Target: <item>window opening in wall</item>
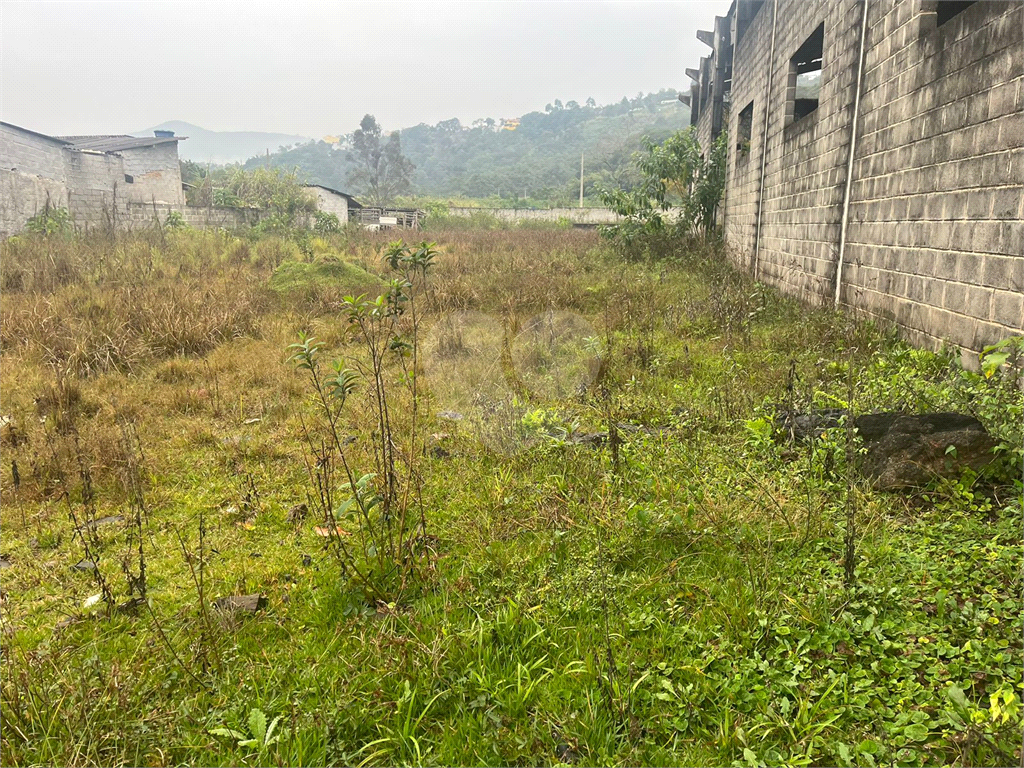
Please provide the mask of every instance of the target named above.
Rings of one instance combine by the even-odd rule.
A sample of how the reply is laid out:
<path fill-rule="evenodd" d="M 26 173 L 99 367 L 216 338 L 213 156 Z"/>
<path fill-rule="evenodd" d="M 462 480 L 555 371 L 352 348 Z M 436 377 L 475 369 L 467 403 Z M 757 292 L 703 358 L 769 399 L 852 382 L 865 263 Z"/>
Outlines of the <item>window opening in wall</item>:
<path fill-rule="evenodd" d="M 126 174 L 124 176 L 124 181 L 129 184 L 133 183 L 134 179 L 132 175 Z"/>
<path fill-rule="evenodd" d="M 795 122 L 807 116 L 818 108 L 821 82 L 824 33 L 824 24 L 821 24 L 807 39 L 792 58 L 790 64 L 790 102 L 788 106 L 791 111 L 789 123 Z"/>
<path fill-rule="evenodd" d="M 740 158 L 744 158 L 749 154 L 752 131 L 754 105 L 752 101 L 741 110 L 738 116 L 737 137 L 737 150 Z"/>
<path fill-rule="evenodd" d="M 941 26 L 954 18 L 969 7 L 975 4 L 978 0 L 939 0 L 936 4 L 936 25 Z"/>

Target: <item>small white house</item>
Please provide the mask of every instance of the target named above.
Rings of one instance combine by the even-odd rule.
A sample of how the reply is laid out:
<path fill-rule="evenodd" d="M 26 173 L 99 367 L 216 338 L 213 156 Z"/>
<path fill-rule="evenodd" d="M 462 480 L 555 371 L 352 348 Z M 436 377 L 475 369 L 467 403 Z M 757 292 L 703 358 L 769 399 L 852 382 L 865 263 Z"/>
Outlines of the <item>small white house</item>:
<path fill-rule="evenodd" d="M 360 209 L 364 207 L 350 195 L 331 188 L 315 184 L 308 184 L 304 187 L 316 193 L 318 209 L 323 212 L 335 214 L 342 225 L 348 223 L 350 210 Z"/>

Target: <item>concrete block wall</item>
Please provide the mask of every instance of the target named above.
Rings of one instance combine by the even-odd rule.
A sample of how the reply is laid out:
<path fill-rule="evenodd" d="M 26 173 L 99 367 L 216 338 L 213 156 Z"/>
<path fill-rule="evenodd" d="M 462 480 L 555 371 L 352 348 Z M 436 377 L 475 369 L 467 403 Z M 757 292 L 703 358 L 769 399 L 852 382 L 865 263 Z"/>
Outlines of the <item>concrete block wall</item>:
<path fill-rule="evenodd" d="M 123 150 L 118 153 L 123 159 L 124 174 L 133 180 L 123 179 L 126 198 L 134 202 L 160 202 L 181 206 L 185 204 L 176 143 L 171 142 L 151 146 Z"/>
<path fill-rule="evenodd" d="M 780 0 L 771 92 L 768 98 L 769 120 L 759 248 L 756 269 L 759 278 L 778 286 L 785 292 L 813 303 L 829 296 L 834 287 L 844 188 L 854 92 L 860 3 L 851 0 L 806 2 L 802 0 Z M 791 122 L 792 87 L 790 81 L 790 59 L 820 24 L 825 24 L 819 108 L 799 121 Z"/>
<path fill-rule="evenodd" d="M 64 142 L 53 138 L 5 124 L 0 124 L 0 156 L 3 170 L 15 170 L 53 180 L 64 181 L 65 177 L 63 152 Z"/>
<path fill-rule="evenodd" d="M 52 208 L 68 208 L 68 192 L 64 182 L 15 171 L 0 169 L 0 238 L 11 236 L 22 230 L 29 219 L 45 210 L 48 205 Z"/>
<path fill-rule="evenodd" d="M 1024 327 L 1024 118 L 1024 38 L 1024 4 L 981 0 L 938 28 L 934 0 L 868 0 L 868 21 L 857 145 L 853 165 L 847 239 L 840 293 L 842 304 L 860 313 L 894 322 L 912 342 L 933 347 L 947 341 L 973 352 Z M 774 2 L 763 5 L 734 49 L 724 235 L 738 265 L 752 270 L 757 239 L 757 277 L 809 302 L 828 302 L 834 297 L 856 82 L 863 3 L 859 0 L 779 0 L 774 60 L 770 62 Z M 791 57 L 820 23 L 825 25 L 819 109 L 793 124 L 787 115 Z M 749 151 L 737 148 L 738 115 L 752 101 L 754 106 Z M 764 192 L 759 194 L 762 157 L 765 161 Z"/>
<path fill-rule="evenodd" d="M 730 111 L 726 128 L 730 142 L 727 157 L 727 180 L 723 206 L 725 239 L 738 266 L 752 271 L 757 227 L 758 200 L 761 166 L 765 149 L 765 117 L 768 82 L 768 62 L 771 54 L 772 16 L 773 7 L 768 1 L 753 18 L 749 26 L 734 44 L 733 80 Z M 753 105 L 749 148 L 738 148 L 739 114 L 749 104 Z"/>
<path fill-rule="evenodd" d="M 841 300 L 867 314 L 896 322 L 913 342 L 932 347 L 946 341 L 974 351 L 1023 329 L 1024 319 L 1024 3 L 979 1 L 941 26 L 936 24 L 935 2 L 883 2 L 871 0 L 859 137 L 853 174 L 848 235 Z"/>
<path fill-rule="evenodd" d="M 619 217 L 614 211 L 604 208 L 568 208 L 534 209 L 480 208 L 457 207 L 449 207 L 449 215 L 461 217 L 471 217 L 475 215 L 486 214 L 505 222 L 530 221 L 541 221 L 556 222 L 561 219 L 566 219 L 573 223 L 592 224 L 609 224 L 618 221 Z"/>
<path fill-rule="evenodd" d="M 128 202 L 122 222 L 125 227 L 137 229 L 146 227 L 161 226 L 165 224 L 171 212 L 178 212 L 187 226 L 199 229 L 234 229 L 258 224 L 261 213 L 255 209 L 243 209 L 224 207 L 203 207 L 181 206 L 162 203 L 146 203 Z"/>
<path fill-rule="evenodd" d="M 127 198 L 124 193 L 124 166 L 121 156 L 89 151 L 66 151 L 65 156 L 65 167 L 69 192 L 69 210 L 77 228 L 85 231 L 110 226 L 117 227 L 126 212 Z"/>
<path fill-rule="evenodd" d="M 0 237 L 6 237 L 21 231 L 29 219 L 44 210 L 46 206 L 67 207 L 68 203 L 64 166 L 62 142 L 24 130 L 0 124 Z"/>

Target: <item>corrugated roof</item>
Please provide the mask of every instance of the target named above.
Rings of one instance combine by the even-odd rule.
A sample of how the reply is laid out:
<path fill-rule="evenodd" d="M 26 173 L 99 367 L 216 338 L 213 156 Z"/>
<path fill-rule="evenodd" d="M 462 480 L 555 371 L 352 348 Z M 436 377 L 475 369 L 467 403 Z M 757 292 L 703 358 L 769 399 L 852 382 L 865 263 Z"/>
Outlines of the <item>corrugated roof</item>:
<path fill-rule="evenodd" d="M 352 195 L 340 191 L 320 184 L 304 184 L 303 186 L 308 188 L 311 187 L 317 187 L 336 194 L 346 198 L 349 203 L 358 209 L 363 207 Z"/>
<path fill-rule="evenodd" d="M 144 137 L 140 138 L 127 135 L 93 135 L 89 136 L 67 136 L 55 137 L 71 144 L 73 149 L 88 150 L 103 152 L 111 152 L 157 145 L 182 140 L 188 137 Z"/>

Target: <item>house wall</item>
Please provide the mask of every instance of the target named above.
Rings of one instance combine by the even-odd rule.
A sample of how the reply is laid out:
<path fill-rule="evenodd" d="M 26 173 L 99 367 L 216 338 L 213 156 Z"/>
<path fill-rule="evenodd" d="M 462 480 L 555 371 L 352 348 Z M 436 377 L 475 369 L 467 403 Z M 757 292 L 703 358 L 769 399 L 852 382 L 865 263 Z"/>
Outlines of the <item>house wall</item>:
<path fill-rule="evenodd" d="M 891 320 L 915 343 L 934 346 L 946 340 L 972 351 L 1022 328 L 1024 273 L 1022 92 L 1024 7 L 1019 3 L 979 2 L 936 31 L 933 0 L 868 0 L 868 25 L 857 145 L 853 167 L 847 238 L 840 296 L 843 305 L 870 316 Z M 834 296 L 852 124 L 863 5 L 857 0 L 779 0 L 774 60 L 770 62 L 774 0 L 763 5 L 734 49 L 729 134 L 737 137 L 739 111 L 754 101 L 750 148 L 745 154 L 730 138 L 725 207 L 725 237 L 737 263 L 787 293 L 812 302 L 827 302 Z M 787 116 L 791 57 L 822 21 L 825 29 L 819 109 L 793 124 Z M 762 158 L 765 162 L 763 196 L 760 192 Z"/>
<path fill-rule="evenodd" d="M 185 202 L 182 186 L 180 168 L 176 143 L 169 142 L 161 144 L 119 151 L 123 159 L 124 173 L 133 178 L 131 183 L 125 182 L 125 197 L 133 202 L 160 202 L 184 206 Z"/>
<path fill-rule="evenodd" d="M 318 210 L 328 213 L 334 213 L 338 218 L 342 225 L 346 224 L 349 220 L 348 209 L 348 202 L 346 198 L 342 196 L 319 187 L 309 187 L 316 194 Z"/>
<path fill-rule="evenodd" d="M 67 186 L 65 180 L 62 143 L 58 141 L 10 126 L 0 125 L 0 237 L 6 237 L 23 229 L 27 221 L 45 208 L 47 204 L 57 207 L 67 207 Z"/>

